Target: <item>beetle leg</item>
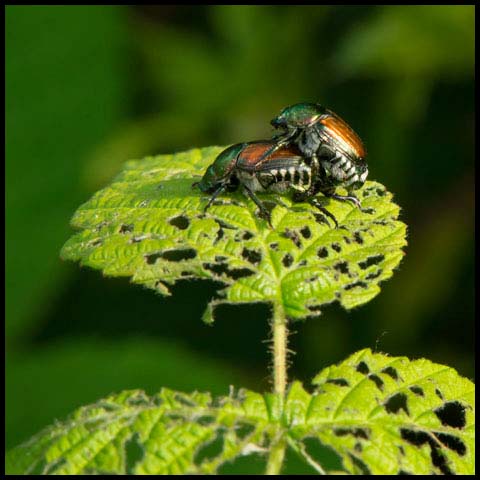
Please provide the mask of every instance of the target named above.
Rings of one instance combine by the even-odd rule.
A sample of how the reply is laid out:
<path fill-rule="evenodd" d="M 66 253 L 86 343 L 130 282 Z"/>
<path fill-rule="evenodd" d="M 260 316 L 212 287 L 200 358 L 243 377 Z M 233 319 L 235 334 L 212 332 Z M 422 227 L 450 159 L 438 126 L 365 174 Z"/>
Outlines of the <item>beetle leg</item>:
<path fill-rule="evenodd" d="M 315 154 L 310 157 L 310 159 L 311 177 L 311 185 L 309 189 L 312 193 L 311 194 L 312 196 L 315 189 L 316 180 L 317 180 L 319 175 L 320 167 L 319 161 L 316 154 Z"/>
<path fill-rule="evenodd" d="M 222 184 L 215 190 L 206 206 L 204 208 L 204 212 L 206 212 L 210 207 L 217 196 L 225 190 L 226 186 L 226 184 Z"/>
<path fill-rule="evenodd" d="M 321 205 L 320 202 L 308 192 L 295 192 L 293 196 L 293 202 L 301 202 L 306 201 L 318 209 L 327 216 L 332 219 L 335 225 L 335 228 L 338 228 L 338 223 L 334 215 Z M 328 219 L 327 222 L 328 224 Z"/>
<path fill-rule="evenodd" d="M 345 196 L 336 194 L 331 194 L 326 196 L 341 201 L 350 201 L 361 210 L 362 210 L 360 202 L 357 197 L 353 195 L 349 195 Z"/>
<path fill-rule="evenodd" d="M 274 145 L 261 155 L 256 164 L 257 166 L 261 165 L 263 160 L 271 155 L 279 149 L 289 144 L 292 139 L 297 132 L 295 128 L 292 132 L 288 132 L 280 135 L 275 138 L 281 138 L 277 142 L 276 140 Z"/>
<path fill-rule="evenodd" d="M 327 216 L 332 219 L 335 225 L 335 228 L 338 228 L 338 223 L 335 216 L 324 207 L 322 206 L 318 200 L 314 197 L 313 197 L 308 200 L 313 206 L 314 206 Z"/>
<path fill-rule="evenodd" d="M 271 223 L 270 213 L 268 210 L 261 201 L 253 192 L 248 186 L 244 184 L 243 186 L 248 196 L 252 199 L 259 209 L 260 211 L 261 216 L 266 219 L 270 227 L 273 229 L 273 227 Z"/>

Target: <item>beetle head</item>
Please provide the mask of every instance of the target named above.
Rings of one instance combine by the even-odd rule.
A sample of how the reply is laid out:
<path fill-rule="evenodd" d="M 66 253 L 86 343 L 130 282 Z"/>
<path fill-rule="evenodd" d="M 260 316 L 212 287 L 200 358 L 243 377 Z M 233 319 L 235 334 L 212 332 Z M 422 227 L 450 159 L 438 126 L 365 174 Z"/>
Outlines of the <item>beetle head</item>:
<path fill-rule="evenodd" d="M 236 187 L 236 178 L 232 176 L 232 172 L 235 166 L 238 155 L 245 147 L 245 143 L 233 145 L 224 150 L 216 157 L 214 162 L 209 166 L 201 180 L 193 185 L 198 187 L 203 193 L 214 193 L 221 185 L 228 189 Z"/>
<path fill-rule="evenodd" d="M 281 128 L 287 130 L 307 127 L 315 123 L 322 114 L 326 113 L 326 109 L 319 104 L 309 103 L 299 103 L 294 105 L 284 108 L 278 116 L 271 121 L 271 125 L 275 128 Z"/>
<path fill-rule="evenodd" d="M 213 193 L 218 186 L 218 177 L 214 170 L 213 165 L 210 165 L 207 169 L 204 175 L 200 181 L 193 184 L 192 187 L 198 187 L 202 192 L 207 193 Z"/>

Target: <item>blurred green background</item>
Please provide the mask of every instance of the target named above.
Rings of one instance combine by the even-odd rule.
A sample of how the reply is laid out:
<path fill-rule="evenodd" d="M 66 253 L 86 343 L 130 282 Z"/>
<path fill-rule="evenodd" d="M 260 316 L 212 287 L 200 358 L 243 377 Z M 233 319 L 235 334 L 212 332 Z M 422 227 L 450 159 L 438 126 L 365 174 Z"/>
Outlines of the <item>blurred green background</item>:
<path fill-rule="evenodd" d="M 199 319 L 216 286 L 205 282 L 177 284 L 171 298 L 162 298 L 123 279 L 103 278 L 100 272 L 61 262 L 58 251 L 72 233 L 68 221 L 78 206 L 110 181 L 128 159 L 210 145 L 223 145 L 272 136 L 269 120 L 285 106 L 302 101 L 318 101 L 344 117 L 367 145 L 370 176 L 393 192 L 409 230 L 407 254 L 393 278 L 383 285 L 382 293 L 366 306 L 347 312 L 332 304 L 317 318 L 293 325 L 289 376 L 307 383 L 322 367 L 341 360 L 357 349 L 368 347 L 394 355 L 423 356 L 454 367 L 463 375 L 472 379 L 474 339 L 474 6 L 119 6 L 7 6 L 6 11 L 6 443 L 9 448 L 83 404 L 124 388 L 142 388 L 152 394 L 162 386 L 189 391 L 198 389 L 226 395 L 230 384 L 261 390 L 269 389 L 268 307 L 221 307 L 214 327 L 205 326 Z"/>

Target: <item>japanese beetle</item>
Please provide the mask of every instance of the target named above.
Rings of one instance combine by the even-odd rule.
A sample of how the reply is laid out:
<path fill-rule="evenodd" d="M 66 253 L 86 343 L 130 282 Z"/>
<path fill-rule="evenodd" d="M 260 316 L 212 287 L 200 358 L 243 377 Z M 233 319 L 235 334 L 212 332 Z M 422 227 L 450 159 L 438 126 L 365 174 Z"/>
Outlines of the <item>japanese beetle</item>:
<path fill-rule="evenodd" d="M 288 145 L 296 145 L 304 156 L 316 164 L 318 169 L 323 170 L 325 178 L 325 186 L 329 184 L 332 197 L 341 200 L 351 200 L 360 208 L 360 201 L 350 193 L 364 184 L 368 174 L 368 168 L 365 161 L 366 151 L 361 139 L 346 122 L 333 112 L 319 104 L 311 103 L 300 103 L 284 108 L 279 115 L 271 121 L 272 126 L 284 131 L 274 139 L 276 144 L 266 155 L 270 155 L 278 148 L 282 148 Z M 334 190 L 339 186 L 346 188 L 349 196 L 335 195 Z"/>
<path fill-rule="evenodd" d="M 259 209 L 262 217 L 270 223 L 270 213 L 254 192 L 267 192 L 282 193 L 293 192 L 293 201 L 308 201 L 331 218 L 338 227 L 335 217 L 322 206 L 314 196 L 319 191 L 329 196 L 330 186 L 327 179 L 321 177 L 317 168 L 306 159 L 295 145 L 281 146 L 271 140 L 256 141 L 236 144 L 222 151 L 207 169 L 203 177 L 199 182 L 195 182 L 191 187 L 198 187 L 201 191 L 212 195 L 204 210 L 205 211 L 211 206 L 216 197 L 224 191 L 234 191 L 241 185 L 244 191 L 255 203 Z"/>

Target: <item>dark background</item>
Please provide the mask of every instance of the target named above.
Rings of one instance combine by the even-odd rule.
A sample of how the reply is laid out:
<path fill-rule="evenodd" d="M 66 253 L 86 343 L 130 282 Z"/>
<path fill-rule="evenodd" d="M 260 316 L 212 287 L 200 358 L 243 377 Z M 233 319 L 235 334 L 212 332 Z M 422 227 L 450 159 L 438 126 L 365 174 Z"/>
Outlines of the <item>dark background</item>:
<path fill-rule="evenodd" d="M 72 233 L 68 223 L 76 208 L 109 182 L 128 159 L 210 145 L 223 145 L 272 136 L 269 122 L 284 106 L 302 101 L 318 101 L 344 117 L 367 145 L 370 176 L 392 191 L 409 228 L 407 254 L 393 277 L 382 285 L 382 292 L 367 305 L 347 313 L 335 304 L 324 309 L 322 316 L 293 325 L 289 375 L 307 384 L 320 369 L 366 346 L 395 355 L 426 358 L 455 367 L 461 374 L 472 379 L 474 339 L 474 6 L 181 6 L 125 7 L 100 6 L 64 7 L 7 6 L 6 11 L 6 315 L 7 354 L 6 377 L 6 443 L 9 448 L 83 404 L 125 388 L 141 388 L 152 394 L 162 386 L 188 391 L 198 389 L 226 395 L 230 384 L 263 391 L 269 389 L 268 307 L 220 307 L 214 327 L 203 325 L 200 317 L 216 286 L 209 283 L 179 283 L 166 300 L 123 279 L 104 278 L 101 273 L 60 261 L 59 250 Z"/>

